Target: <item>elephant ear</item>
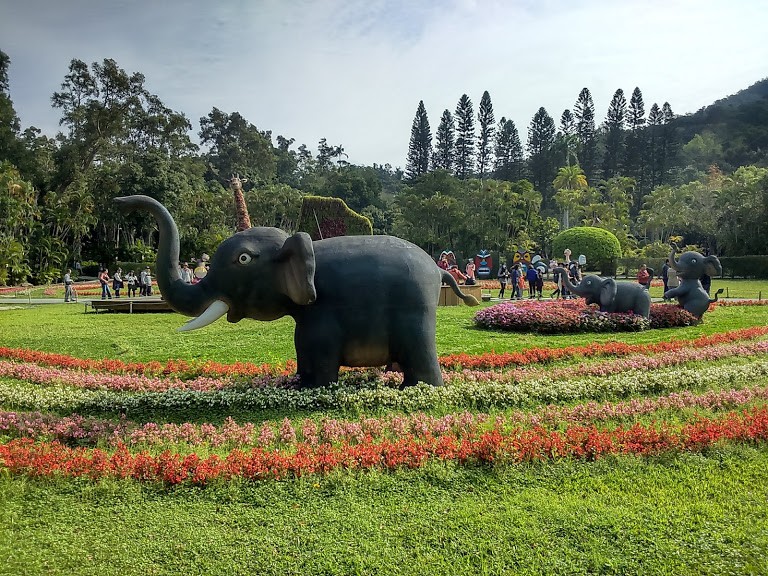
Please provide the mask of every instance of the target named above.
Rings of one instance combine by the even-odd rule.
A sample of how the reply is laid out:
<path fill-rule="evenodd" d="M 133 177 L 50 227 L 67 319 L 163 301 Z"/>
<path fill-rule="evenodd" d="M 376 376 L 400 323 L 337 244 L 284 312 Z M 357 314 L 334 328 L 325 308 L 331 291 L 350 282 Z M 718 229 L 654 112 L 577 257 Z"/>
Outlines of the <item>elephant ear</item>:
<path fill-rule="evenodd" d="M 314 283 L 315 267 L 315 258 L 313 244 L 309 235 L 304 232 L 298 232 L 286 240 L 283 246 L 275 257 L 277 280 L 281 290 L 285 294 L 295 303 L 299 305 L 311 304 L 316 298 L 316 291 Z"/>
<path fill-rule="evenodd" d="M 614 301 L 617 294 L 618 285 L 615 280 L 611 278 L 607 278 L 601 283 L 600 292 L 600 305 L 603 307 L 609 307 Z"/>
<path fill-rule="evenodd" d="M 706 274 L 710 276 L 718 276 L 722 274 L 722 268 L 721 264 L 719 260 L 716 256 L 711 255 L 704 258 L 704 269 Z"/>

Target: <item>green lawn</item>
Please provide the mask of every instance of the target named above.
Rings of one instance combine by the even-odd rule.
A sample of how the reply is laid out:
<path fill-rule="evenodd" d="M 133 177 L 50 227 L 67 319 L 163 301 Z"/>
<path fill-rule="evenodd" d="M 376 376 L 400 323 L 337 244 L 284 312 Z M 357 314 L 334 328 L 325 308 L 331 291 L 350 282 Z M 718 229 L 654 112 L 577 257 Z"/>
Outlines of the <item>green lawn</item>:
<path fill-rule="evenodd" d="M 0 574 L 276 574 L 699 574 L 768 574 L 768 448 L 717 449 L 705 456 L 685 455 L 667 459 L 611 458 L 590 464 L 568 461 L 493 469 L 464 469 L 436 464 L 418 472 L 335 474 L 327 477 L 255 484 L 235 483 L 207 489 L 164 490 L 128 482 L 88 482 L 42 481 L 0 478 Z"/>
<path fill-rule="evenodd" d="M 130 481 L 22 478 L 0 471 L 0 574 L 60 575 L 199 574 L 768 574 L 768 444 L 722 445 L 701 454 L 673 454 L 648 458 L 620 456 L 587 463 L 566 459 L 546 463 L 465 468 L 451 463 L 432 463 L 420 470 L 344 472 L 279 481 L 219 483 L 205 488 L 169 488 Z M 61 305 L 0 311 L 0 346 L 23 347 L 87 357 L 143 361 L 172 359 L 275 362 L 294 357 L 291 319 L 265 323 L 245 320 L 234 326 L 223 321 L 187 335 L 174 332 L 185 320 L 176 314 L 84 314 L 82 305 Z M 476 309 L 461 307 L 438 309 L 438 353 L 516 351 L 533 346 L 558 347 L 619 340 L 640 343 L 664 341 L 768 324 L 768 307 L 722 307 L 707 315 L 699 327 L 634 333 L 543 336 L 475 330 L 470 320 Z M 156 414 L 145 418 L 170 421 L 188 419 L 221 421 L 225 414 Z M 275 413 L 239 411 L 231 413 L 240 421 L 279 417 Z"/>
<path fill-rule="evenodd" d="M 153 314 L 83 313 L 84 306 L 62 304 L 0 311 L 0 345 L 61 353 L 90 358 L 114 358 L 129 361 L 165 360 L 172 358 L 226 362 L 244 361 L 273 363 L 295 358 L 293 339 L 293 319 L 285 318 L 272 322 L 262 322 L 245 319 L 236 324 L 228 324 L 223 318 L 207 328 L 187 333 L 180 333 L 176 331 L 187 319 L 175 313 Z M 475 329 L 471 319 L 478 309 L 462 305 L 455 307 L 439 307 L 437 315 L 438 329 L 437 340 L 438 354 L 500 352 L 517 351 L 532 347 L 559 347 L 617 340 L 617 334 L 540 335 L 508 333 Z M 722 307 L 705 315 L 703 323 L 698 326 L 620 334 L 621 341 L 636 343 L 656 342 L 679 338 L 688 338 L 750 326 L 768 324 L 768 306 Z"/>

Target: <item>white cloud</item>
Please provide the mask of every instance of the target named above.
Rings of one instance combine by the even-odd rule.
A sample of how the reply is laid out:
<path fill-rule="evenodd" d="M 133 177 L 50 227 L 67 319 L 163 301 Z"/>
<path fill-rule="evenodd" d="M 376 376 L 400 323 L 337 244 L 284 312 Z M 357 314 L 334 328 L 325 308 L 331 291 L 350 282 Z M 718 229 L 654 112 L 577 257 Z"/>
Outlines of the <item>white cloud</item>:
<path fill-rule="evenodd" d="M 149 88 L 171 107 L 185 113 L 195 124 L 215 106 L 228 112 L 237 111 L 257 126 L 314 147 L 320 138 L 345 146 L 352 162 L 404 165 L 411 125 L 419 100 L 424 100 L 434 132 L 444 108 L 453 112 L 460 95 L 467 93 L 477 108 L 483 90 L 491 92 L 496 116 L 514 119 L 524 141 L 532 114 L 542 105 L 558 121 L 563 109 L 572 107 L 581 88 L 587 85 L 595 101 L 597 122 L 601 122 L 613 92 L 621 86 L 628 95 L 639 85 L 648 110 L 653 102 L 669 101 L 677 113 L 691 112 L 767 76 L 768 44 L 763 40 L 768 16 L 760 2 L 725 3 L 712 0 L 686 0 L 619 2 L 605 0 L 547 1 L 458 0 L 451 2 L 336 0 L 293 2 L 180 1 L 157 3 L 146 0 L 95 3 L 83 1 L 62 3 L 31 0 L 5 7 L 0 29 L 3 50 L 11 56 L 11 97 L 24 125 L 36 125 L 53 134 L 59 114 L 50 108 L 50 95 L 62 83 L 70 58 L 91 62 L 113 57 L 124 70 L 143 72 Z"/>

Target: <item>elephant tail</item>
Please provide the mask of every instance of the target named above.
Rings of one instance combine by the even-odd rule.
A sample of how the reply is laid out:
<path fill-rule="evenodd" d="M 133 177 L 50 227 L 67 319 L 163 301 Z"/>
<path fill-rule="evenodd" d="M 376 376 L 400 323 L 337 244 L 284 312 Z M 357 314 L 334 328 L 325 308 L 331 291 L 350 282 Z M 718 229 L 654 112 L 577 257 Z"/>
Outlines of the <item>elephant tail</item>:
<path fill-rule="evenodd" d="M 723 290 L 725 289 L 721 288 L 715 293 L 714 299 L 710 299 L 708 304 L 712 304 L 718 301 L 718 295 L 725 291 Z"/>
<path fill-rule="evenodd" d="M 476 306 L 480 304 L 474 296 L 464 294 L 460 289 L 454 277 L 448 272 L 444 270 L 441 270 L 441 274 L 442 282 L 450 286 L 454 293 L 462 299 L 464 303 L 470 306 Z"/>

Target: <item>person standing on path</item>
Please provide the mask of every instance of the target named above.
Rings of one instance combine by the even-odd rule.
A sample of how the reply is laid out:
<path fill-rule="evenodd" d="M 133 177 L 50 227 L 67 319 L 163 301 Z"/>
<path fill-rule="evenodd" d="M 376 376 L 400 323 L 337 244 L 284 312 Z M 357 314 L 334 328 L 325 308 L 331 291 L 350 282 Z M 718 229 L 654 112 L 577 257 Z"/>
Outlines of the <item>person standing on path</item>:
<path fill-rule="evenodd" d="M 71 276 L 71 269 L 67 269 L 64 278 L 65 291 L 64 302 L 76 302 L 76 298 L 73 291 L 73 282 Z"/>
<path fill-rule="evenodd" d="M 507 283 L 509 279 L 510 274 L 507 268 L 506 264 L 502 263 L 499 269 L 497 276 L 500 283 L 500 290 L 498 298 L 503 299 Z"/>
<path fill-rule="evenodd" d="M 101 299 L 112 299 L 109 285 L 110 279 L 107 268 L 103 268 L 100 272 L 98 276 L 99 281 L 101 285 L 102 292 Z"/>
<path fill-rule="evenodd" d="M 122 269 L 118 267 L 112 279 L 113 283 L 113 289 L 115 294 L 115 298 L 120 298 L 120 290 L 123 288 Z"/>
<path fill-rule="evenodd" d="M 535 298 L 536 292 L 536 284 L 538 277 L 536 269 L 532 266 L 528 266 L 526 274 L 526 278 L 528 285 L 529 299 Z"/>

